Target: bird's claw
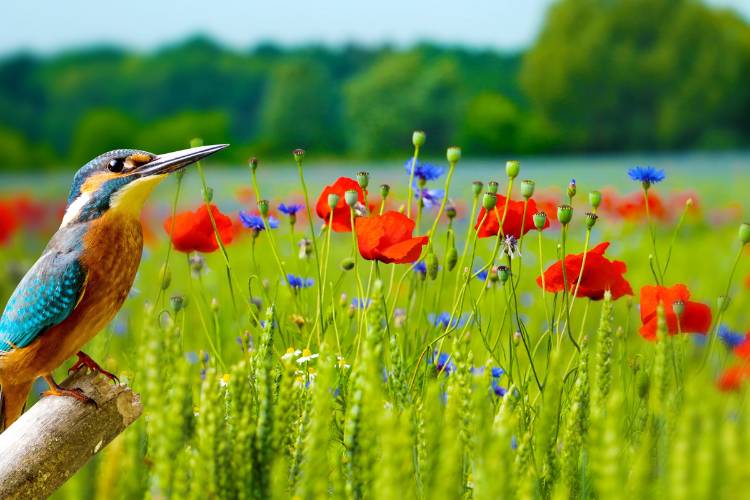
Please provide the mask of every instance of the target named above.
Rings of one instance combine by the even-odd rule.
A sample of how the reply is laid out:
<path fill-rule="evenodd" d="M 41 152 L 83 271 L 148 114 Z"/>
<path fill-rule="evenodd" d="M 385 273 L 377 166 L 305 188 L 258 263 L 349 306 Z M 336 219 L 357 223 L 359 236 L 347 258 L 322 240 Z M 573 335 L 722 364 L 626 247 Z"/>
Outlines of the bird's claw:
<path fill-rule="evenodd" d="M 43 392 L 41 396 L 66 396 L 71 397 L 85 404 L 90 404 L 97 408 L 98 408 L 98 405 L 94 399 L 88 396 L 86 396 L 80 388 L 69 389 L 58 387 Z"/>
<path fill-rule="evenodd" d="M 119 378 L 111 372 L 105 370 L 89 356 L 82 352 L 77 353 L 78 359 L 74 365 L 67 371 L 69 375 L 76 372 L 85 367 L 92 371 L 103 375 L 112 381 L 116 384 L 120 384 Z"/>

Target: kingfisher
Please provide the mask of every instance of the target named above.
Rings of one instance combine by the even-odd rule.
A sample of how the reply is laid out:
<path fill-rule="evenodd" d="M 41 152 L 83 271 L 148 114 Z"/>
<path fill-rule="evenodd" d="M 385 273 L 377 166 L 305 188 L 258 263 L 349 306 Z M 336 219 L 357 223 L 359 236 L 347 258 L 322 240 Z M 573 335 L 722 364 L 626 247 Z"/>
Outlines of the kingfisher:
<path fill-rule="evenodd" d="M 0 432 L 22 415 L 33 381 L 42 376 L 50 387 L 42 396 L 68 396 L 85 403 L 94 402 L 80 390 L 63 388 L 55 382 L 51 373 L 69 358 L 78 355 L 72 371 L 86 367 L 117 382 L 117 377 L 103 369 L 80 349 L 109 323 L 121 307 L 133 284 L 142 254 L 143 240 L 140 211 L 152 190 L 169 175 L 229 145 L 221 144 L 199 147 L 158 155 L 141 150 L 119 149 L 100 155 L 82 167 L 74 176 L 61 226 L 53 236 L 39 258 L 22 279 L 11 296 L 0 320 Z"/>

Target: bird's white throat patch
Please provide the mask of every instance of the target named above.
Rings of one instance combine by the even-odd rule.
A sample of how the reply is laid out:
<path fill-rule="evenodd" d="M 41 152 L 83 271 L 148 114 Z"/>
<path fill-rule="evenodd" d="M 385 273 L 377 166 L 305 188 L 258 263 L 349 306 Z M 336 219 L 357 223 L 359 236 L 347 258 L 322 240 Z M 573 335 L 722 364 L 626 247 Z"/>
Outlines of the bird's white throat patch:
<path fill-rule="evenodd" d="M 109 211 L 134 217 L 140 218 L 141 211 L 146 200 L 156 186 L 165 179 L 166 174 L 160 175 L 153 175 L 137 179 L 125 185 L 116 192 L 111 195 Z M 90 202 L 93 197 L 91 192 L 82 192 L 67 208 L 60 227 L 64 227 L 78 219 L 84 207 Z"/>

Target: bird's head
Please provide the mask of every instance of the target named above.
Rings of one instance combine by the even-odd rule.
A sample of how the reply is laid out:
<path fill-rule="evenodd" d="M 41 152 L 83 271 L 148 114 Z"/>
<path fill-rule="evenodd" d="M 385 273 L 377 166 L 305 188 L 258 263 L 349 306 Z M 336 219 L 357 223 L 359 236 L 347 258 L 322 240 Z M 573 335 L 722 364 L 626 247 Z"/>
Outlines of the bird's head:
<path fill-rule="evenodd" d="M 166 178 L 168 174 L 178 171 L 195 162 L 228 146 L 227 144 L 197 147 L 160 155 L 156 155 L 145 151 L 130 149 L 121 149 L 108 152 L 96 157 L 85 165 L 75 174 L 68 199 L 62 226 L 94 220 L 113 210 L 138 217 L 146 199 L 156 185 Z"/>

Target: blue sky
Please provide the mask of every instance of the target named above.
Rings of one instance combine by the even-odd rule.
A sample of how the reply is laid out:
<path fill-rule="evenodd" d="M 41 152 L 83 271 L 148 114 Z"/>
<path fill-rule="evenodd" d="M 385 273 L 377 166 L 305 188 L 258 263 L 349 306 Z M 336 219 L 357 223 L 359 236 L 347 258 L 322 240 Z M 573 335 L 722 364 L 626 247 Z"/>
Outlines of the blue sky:
<path fill-rule="evenodd" d="M 533 40 L 543 21 L 545 10 L 555 0 L 431 0 L 379 0 L 367 2 L 352 0 L 268 0 L 261 2 L 250 0 L 184 0 L 176 1 L 144 0 L 110 1 L 72 0 L 43 2 L 16 0 L 3 5 L 3 21 L 0 33 L 0 55 L 25 49 L 46 53 L 103 42 L 145 50 L 182 39 L 194 33 L 205 33 L 233 47 L 249 47 L 261 41 L 272 41 L 283 44 L 298 44 L 312 42 L 335 44 L 352 41 L 367 44 L 409 44 L 422 39 L 478 47 L 514 49 L 526 46 Z M 750 19 L 750 0 L 708 0 L 712 4 L 733 7 Z"/>

